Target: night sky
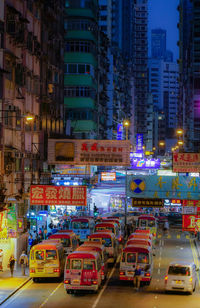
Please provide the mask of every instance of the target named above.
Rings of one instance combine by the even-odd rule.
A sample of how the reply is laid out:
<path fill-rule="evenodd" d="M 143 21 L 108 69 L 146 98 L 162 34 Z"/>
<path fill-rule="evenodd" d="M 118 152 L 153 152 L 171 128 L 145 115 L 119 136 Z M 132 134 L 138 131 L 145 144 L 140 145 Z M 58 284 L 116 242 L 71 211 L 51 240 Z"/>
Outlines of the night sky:
<path fill-rule="evenodd" d="M 174 54 L 174 60 L 178 59 L 179 55 L 178 52 L 177 40 L 178 42 L 178 30 L 177 25 L 179 18 L 179 12 L 177 11 L 177 7 L 179 3 L 179 0 L 149 0 L 149 53 L 151 49 L 150 40 L 150 35 L 151 29 L 157 28 L 161 28 L 167 30 L 167 49 L 171 50 Z"/>

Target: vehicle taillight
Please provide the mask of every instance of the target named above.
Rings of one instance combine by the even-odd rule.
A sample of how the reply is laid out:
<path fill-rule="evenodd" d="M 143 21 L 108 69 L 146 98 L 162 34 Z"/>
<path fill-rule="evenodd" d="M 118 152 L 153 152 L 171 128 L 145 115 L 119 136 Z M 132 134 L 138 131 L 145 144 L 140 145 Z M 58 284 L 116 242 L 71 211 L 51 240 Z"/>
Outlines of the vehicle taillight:
<path fill-rule="evenodd" d="M 94 280 L 91 282 L 95 285 L 98 283 L 96 282 L 98 281 Z"/>
<path fill-rule="evenodd" d="M 119 240 L 120 243 L 122 241 L 122 237 L 120 235 Z"/>
<path fill-rule="evenodd" d="M 30 273 L 35 273 L 35 268 L 30 268 Z"/>
<path fill-rule="evenodd" d="M 165 284 L 167 282 L 168 278 L 167 274 L 165 277 Z"/>
<path fill-rule="evenodd" d="M 150 273 L 148 272 L 146 273 L 145 274 L 146 277 L 150 277 Z"/>
<path fill-rule="evenodd" d="M 60 269 L 58 268 L 54 268 L 54 272 L 60 272 Z"/>
<path fill-rule="evenodd" d="M 125 275 L 125 272 L 121 271 L 120 274 L 121 275 Z"/>
<path fill-rule="evenodd" d="M 64 281 L 65 284 L 70 284 L 70 280 L 67 279 L 65 280 Z"/>

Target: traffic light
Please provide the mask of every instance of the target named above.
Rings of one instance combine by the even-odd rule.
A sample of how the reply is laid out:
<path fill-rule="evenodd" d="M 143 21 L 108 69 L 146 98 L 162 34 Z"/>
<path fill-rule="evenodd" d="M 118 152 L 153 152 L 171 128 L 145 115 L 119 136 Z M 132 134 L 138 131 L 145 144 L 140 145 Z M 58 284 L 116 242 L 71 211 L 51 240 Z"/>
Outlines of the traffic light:
<path fill-rule="evenodd" d="M 97 205 L 94 205 L 93 214 L 94 212 L 94 217 L 97 217 L 99 213 L 99 211 L 97 207 L 95 206 Z"/>

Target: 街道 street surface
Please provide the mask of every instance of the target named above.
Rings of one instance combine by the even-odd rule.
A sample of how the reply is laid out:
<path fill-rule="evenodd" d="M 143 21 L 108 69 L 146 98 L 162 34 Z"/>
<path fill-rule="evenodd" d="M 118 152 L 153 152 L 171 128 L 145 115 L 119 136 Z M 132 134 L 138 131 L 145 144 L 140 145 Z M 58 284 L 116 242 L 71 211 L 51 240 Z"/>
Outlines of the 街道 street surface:
<path fill-rule="evenodd" d="M 18 292 L 4 303 L 1 307 L 30 308 L 42 307 L 51 308 L 60 308 L 64 307 L 75 308 L 108 308 L 115 307 L 122 308 L 126 307 L 131 308 L 167 308 L 171 307 L 182 308 L 195 308 L 199 307 L 200 297 L 200 272 L 197 271 L 197 280 L 196 291 L 191 295 L 179 293 L 169 294 L 165 294 L 164 289 L 164 279 L 169 262 L 176 260 L 193 261 L 199 266 L 198 254 L 193 239 L 190 238 L 190 235 L 179 230 L 175 230 L 171 229 L 168 234 L 164 234 L 160 231 L 157 237 L 156 252 L 154 258 L 154 273 L 150 286 L 141 288 L 138 292 L 134 290 L 132 283 L 119 281 L 119 263 L 116 263 L 114 267 L 111 267 L 109 277 L 104 285 L 97 294 L 90 294 L 68 295 L 64 289 L 63 282 L 59 281 L 48 280 L 39 283 L 35 283 L 31 280 Z"/>

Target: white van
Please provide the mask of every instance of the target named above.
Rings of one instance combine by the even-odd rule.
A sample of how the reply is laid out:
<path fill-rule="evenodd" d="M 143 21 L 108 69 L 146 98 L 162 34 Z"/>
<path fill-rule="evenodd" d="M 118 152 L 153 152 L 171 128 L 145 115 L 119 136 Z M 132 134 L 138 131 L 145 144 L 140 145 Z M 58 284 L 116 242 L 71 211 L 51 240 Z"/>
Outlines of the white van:
<path fill-rule="evenodd" d="M 177 291 L 188 292 L 191 294 L 195 291 L 196 285 L 196 265 L 193 263 L 178 261 L 176 262 L 171 262 L 169 265 L 166 276 L 165 277 L 165 291 Z"/>

